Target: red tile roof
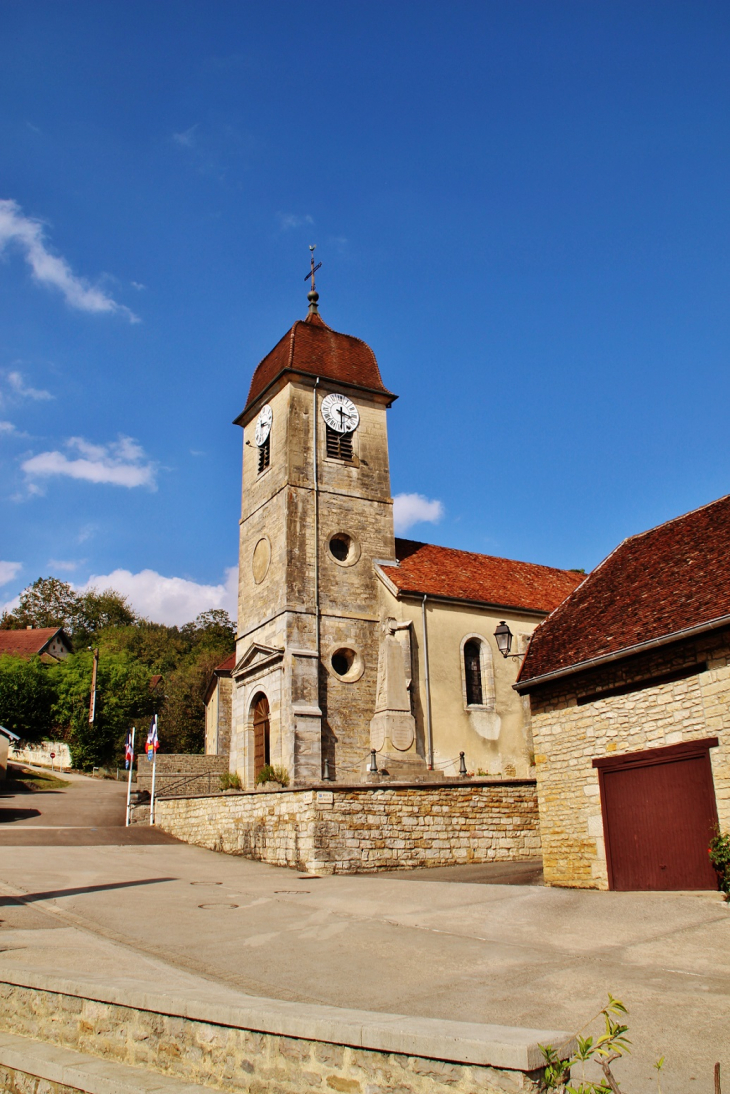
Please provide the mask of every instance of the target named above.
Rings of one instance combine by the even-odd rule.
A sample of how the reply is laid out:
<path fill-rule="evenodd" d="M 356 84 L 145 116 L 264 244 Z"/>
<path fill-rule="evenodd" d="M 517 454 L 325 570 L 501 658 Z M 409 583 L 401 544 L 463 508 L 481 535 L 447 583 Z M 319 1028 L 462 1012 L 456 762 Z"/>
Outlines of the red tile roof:
<path fill-rule="evenodd" d="M 401 593 L 424 594 L 546 613 L 555 608 L 582 579 L 583 575 L 550 567 L 453 549 L 397 538 L 395 542 L 399 567 L 382 566 L 383 572 Z"/>
<path fill-rule="evenodd" d="M 35 655 L 40 655 L 55 636 L 62 632 L 62 628 L 56 627 L 44 628 L 23 629 L 15 630 L 0 630 L 0 656 L 4 654 L 22 657 L 28 660 Z M 63 634 L 64 644 L 70 648 L 68 641 Z"/>
<path fill-rule="evenodd" d="M 371 348 L 361 339 L 334 331 L 315 313 L 295 322 L 291 329 L 259 364 L 254 373 L 245 409 L 235 421 L 240 424 L 242 416 L 250 406 L 283 371 L 300 372 L 384 393 L 396 399 L 383 385 L 376 358 Z"/>
<path fill-rule="evenodd" d="M 229 674 L 235 666 L 236 662 L 236 654 L 233 652 L 213 670 L 214 674 Z"/>
<path fill-rule="evenodd" d="M 730 495 L 623 541 L 536 630 L 519 677 L 522 682 L 551 673 L 564 671 L 582 663 L 668 637 L 690 628 L 699 628 L 730 614 Z"/>

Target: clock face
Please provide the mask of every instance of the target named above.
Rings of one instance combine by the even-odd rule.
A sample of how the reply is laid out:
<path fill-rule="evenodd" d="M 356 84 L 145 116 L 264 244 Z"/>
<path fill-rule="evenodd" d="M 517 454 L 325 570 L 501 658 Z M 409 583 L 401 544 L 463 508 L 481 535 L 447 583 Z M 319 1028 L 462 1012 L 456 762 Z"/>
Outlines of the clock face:
<path fill-rule="evenodd" d="M 358 410 L 352 401 L 344 395 L 337 393 L 331 393 L 323 399 L 321 408 L 323 417 L 326 423 L 330 428 L 339 433 L 353 432 L 357 428 L 360 419 Z"/>
<path fill-rule="evenodd" d="M 258 447 L 264 445 L 270 433 L 273 417 L 273 413 L 270 405 L 266 404 L 261 410 L 257 420 L 255 432 L 255 442 Z"/>

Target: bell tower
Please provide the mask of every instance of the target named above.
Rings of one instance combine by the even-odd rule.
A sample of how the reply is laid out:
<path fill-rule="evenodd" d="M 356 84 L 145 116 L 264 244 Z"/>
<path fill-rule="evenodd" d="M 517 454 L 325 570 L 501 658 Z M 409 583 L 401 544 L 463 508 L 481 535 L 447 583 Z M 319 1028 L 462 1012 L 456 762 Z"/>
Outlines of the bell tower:
<path fill-rule="evenodd" d="M 373 562 L 395 557 L 387 436 L 386 411 L 396 397 L 383 384 L 374 352 L 359 338 L 335 332 L 320 317 L 313 273 L 308 315 L 297 322 L 255 369 L 246 406 L 235 422 L 243 427 L 243 479 L 240 529 L 238 638 L 234 679 L 231 769 L 239 773 L 245 787 L 252 787 L 264 762 L 282 766 L 295 786 L 321 781 L 324 773 L 337 782 L 360 778 L 370 747 L 370 723 L 376 709 L 380 631 L 377 582 Z"/>

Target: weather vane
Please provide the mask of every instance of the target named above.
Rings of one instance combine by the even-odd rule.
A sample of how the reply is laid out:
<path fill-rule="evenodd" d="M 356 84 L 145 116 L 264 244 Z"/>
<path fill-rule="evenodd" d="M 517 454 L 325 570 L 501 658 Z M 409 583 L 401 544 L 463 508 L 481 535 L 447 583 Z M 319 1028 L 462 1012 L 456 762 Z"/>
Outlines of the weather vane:
<path fill-rule="evenodd" d="M 315 273 L 322 265 L 321 261 L 315 265 L 314 252 L 317 245 L 309 245 L 310 255 L 310 272 L 305 277 L 305 281 L 311 278 L 311 288 L 308 294 L 308 298 L 310 305 L 310 314 L 317 314 L 317 302 L 319 298 L 315 285 Z"/>

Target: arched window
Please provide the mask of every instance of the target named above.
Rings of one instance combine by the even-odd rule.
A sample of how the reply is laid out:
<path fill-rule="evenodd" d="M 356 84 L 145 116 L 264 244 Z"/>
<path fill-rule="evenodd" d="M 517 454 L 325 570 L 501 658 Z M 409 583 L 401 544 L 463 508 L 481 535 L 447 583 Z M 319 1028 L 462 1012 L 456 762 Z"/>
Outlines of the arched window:
<path fill-rule="evenodd" d="M 483 705 L 482 675 L 481 668 L 481 652 L 479 640 L 471 639 L 464 644 L 463 650 L 467 705 Z"/>
<path fill-rule="evenodd" d="M 254 736 L 254 778 L 256 778 L 264 766 L 270 763 L 270 716 L 268 698 L 262 693 L 258 693 L 254 698 L 252 704 Z"/>

